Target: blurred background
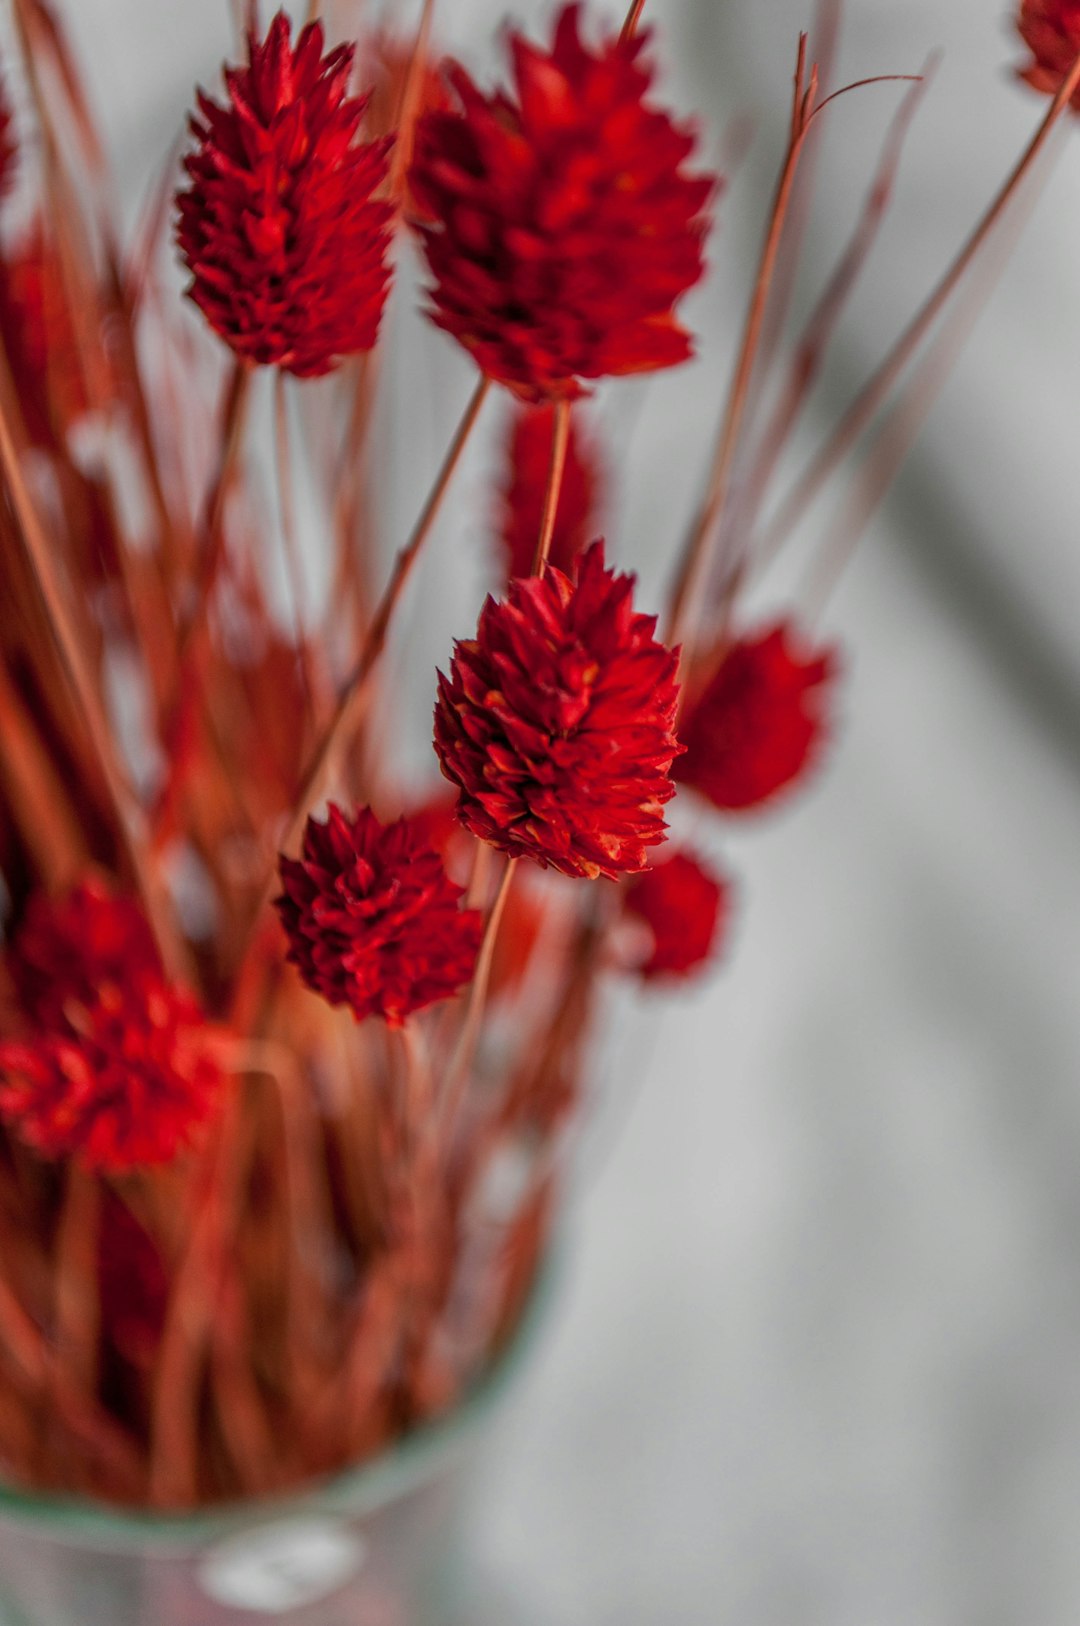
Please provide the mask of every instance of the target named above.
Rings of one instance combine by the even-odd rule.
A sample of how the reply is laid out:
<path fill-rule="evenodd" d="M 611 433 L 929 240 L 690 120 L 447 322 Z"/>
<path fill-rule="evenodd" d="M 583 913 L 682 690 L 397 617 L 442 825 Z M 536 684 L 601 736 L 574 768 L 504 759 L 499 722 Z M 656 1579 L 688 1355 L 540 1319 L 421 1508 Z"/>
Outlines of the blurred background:
<path fill-rule="evenodd" d="M 847 653 L 843 716 L 825 771 L 802 798 L 723 844 L 740 903 L 727 963 L 707 988 L 646 1011 L 622 1008 L 602 1072 L 605 1095 L 584 1144 L 557 1311 L 508 1412 L 476 1518 L 469 1626 L 1069 1626 L 1080 1620 L 1080 644 L 1080 454 L 1080 133 L 1069 131 L 1024 238 L 902 477 L 872 525 L 825 618 Z M 707 152 L 745 115 L 754 137 L 720 206 L 711 280 L 686 310 L 702 352 L 691 368 L 606 393 L 598 404 L 625 470 L 611 531 L 652 595 L 699 487 L 783 139 L 798 29 L 810 24 L 811 0 L 649 0 L 669 102 L 700 115 Z M 1005 6 L 958 0 L 848 0 L 839 79 L 918 70 L 935 47 L 944 54 L 910 139 L 893 207 L 818 401 L 819 431 L 877 359 L 955 249 L 1043 114 L 1044 103 L 1009 77 L 1021 54 Z M 56 0 L 81 49 L 129 219 L 180 132 L 196 79 L 211 87 L 232 44 L 227 0 Z M 395 295 L 397 367 L 386 387 L 383 511 L 393 542 L 412 519 L 471 376 L 448 342 L 410 320 L 408 270 Z M 828 129 L 798 308 L 807 309 L 853 223 L 900 87 L 875 87 L 836 105 Z M 486 565 L 475 536 L 489 472 L 481 445 L 442 530 L 442 622 L 420 606 L 416 626 L 440 653 L 471 621 Z M 505 0 L 446 0 L 436 8 L 438 39 L 490 79 Z M 818 547 L 837 508 L 835 491 L 808 518 L 800 547 Z M 551 7 L 518 0 L 515 17 L 539 30 Z"/>

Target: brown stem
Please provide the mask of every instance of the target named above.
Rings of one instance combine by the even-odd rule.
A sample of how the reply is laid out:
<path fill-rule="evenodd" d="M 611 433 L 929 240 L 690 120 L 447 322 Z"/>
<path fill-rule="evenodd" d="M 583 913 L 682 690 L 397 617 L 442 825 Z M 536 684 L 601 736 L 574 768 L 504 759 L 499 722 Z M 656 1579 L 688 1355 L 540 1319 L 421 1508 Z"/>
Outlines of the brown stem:
<path fill-rule="evenodd" d="M 829 523 L 826 538 L 808 571 L 799 598 L 806 604 L 805 619 L 809 627 L 819 618 L 870 520 L 910 452 L 996 286 L 1042 190 L 1040 185 L 1029 187 L 976 270 L 977 283 L 962 303 L 948 314 L 885 419 L 865 458 L 861 461 L 855 483 L 837 517 Z"/>
<path fill-rule="evenodd" d="M 443 1085 L 440 1112 L 444 1144 L 451 1144 L 469 1080 L 479 1034 L 490 979 L 497 936 L 518 862 L 517 858 L 509 858 L 487 920 L 477 959 L 473 980 L 469 989 L 459 1037 Z"/>
<path fill-rule="evenodd" d="M 304 629 L 303 612 L 304 584 L 296 522 L 286 379 L 283 370 L 277 369 L 274 381 L 274 417 L 275 455 L 283 547 L 293 618 L 293 629 L 308 721 L 313 724 L 316 714 L 316 681 L 312 651 Z"/>
<path fill-rule="evenodd" d="M 633 0 L 621 29 L 620 40 L 624 42 L 629 41 L 635 33 L 644 9 L 645 0 Z"/>
<path fill-rule="evenodd" d="M 11 428 L 18 417 L 15 390 L 6 355 L 0 347 L 0 462 L 19 528 L 22 545 L 38 589 L 60 660 L 80 713 L 114 811 L 116 831 L 159 948 L 163 964 L 176 975 L 187 972 L 190 961 L 173 921 L 164 887 L 152 863 L 145 835 L 143 813 L 133 796 L 117 761 L 109 725 L 86 653 L 62 588 L 57 565 L 57 551 L 38 513 L 25 479 Z"/>
<path fill-rule="evenodd" d="M 193 1195 L 187 1245 L 174 1283 L 157 1354 L 151 1405 L 150 1499 L 154 1506 L 187 1506 L 196 1499 L 198 1471 L 198 1420 L 200 1381 L 212 1327 L 220 1272 L 220 1259 L 246 1159 L 247 1135 L 240 1090 L 227 1102 L 214 1151 Z"/>
<path fill-rule="evenodd" d="M 1078 55 L 1041 123 L 1002 188 L 998 191 L 958 254 L 876 370 L 856 396 L 825 444 L 808 466 L 765 533 L 757 552 L 762 564 L 771 559 L 831 475 L 852 448 L 887 397 L 988 238 L 1080 86 L 1080 59 Z"/>
<path fill-rule="evenodd" d="M 69 1167 L 57 1235 L 55 1277 L 55 1381 L 92 1398 L 97 1388 L 97 1359 L 101 1311 L 98 1289 L 98 1259 L 101 1191 L 96 1181 L 74 1164 Z"/>
<path fill-rule="evenodd" d="M 540 533 L 532 566 L 532 575 L 541 575 L 546 565 L 553 537 L 564 475 L 570 428 L 571 403 L 569 399 L 561 399 L 555 404 L 551 452 L 542 515 Z"/>
<path fill-rule="evenodd" d="M 48 1362 L 46 1350 L 40 1329 L 22 1306 L 4 1276 L 0 1273 L 0 1342 L 33 1389 L 40 1389 L 45 1380 Z"/>
<path fill-rule="evenodd" d="M 181 639 L 181 655 L 185 652 L 204 627 L 224 549 L 224 518 L 226 505 L 239 465 L 250 392 L 251 368 L 236 360 L 225 386 L 221 414 L 221 451 L 206 503 L 202 542 L 202 557 L 199 563 L 197 587 L 192 615 Z"/>
<path fill-rule="evenodd" d="M 405 169 L 412 148 L 411 133 L 420 108 L 427 54 L 434 14 L 434 0 L 424 0 L 413 49 L 395 117 L 397 135 L 391 158 L 388 182 L 391 199 L 401 203 L 404 196 Z"/>
<path fill-rule="evenodd" d="M 424 543 L 430 533 L 489 388 L 491 380 L 482 376 L 469 402 L 423 510 L 410 537 L 398 555 L 391 577 L 370 625 L 361 654 L 342 687 L 335 713 L 306 771 L 279 847 L 287 852 L 298 840 L 309 812 L 323 792 L 331 771 L 336 748 L 344 740 L 364 698 L 372 673 L 384 649 L 393 616 Z M 260 892 L 248 935 L 254 930 L 274 891 L 278 863 L 275 857 Z"/>
<path fill-rule="evenodd" d="M 703 509 L 687 540 L 674 590 L 667 637 L 668 643 L 686 642 L 688 658 L 693 659 L 693 638 L 700 605 L 727 500 L 756 361 L 770 291 L 799 160 L 814 122 L 834 101 L 856 90 L 881 83 L 918 82 L 919 75 L 873 76 L 850 83 L 817 103 L 817 69 L 812 65 L 806 78 L 806 35 L 802 35 L 796 71 L 791 133 L 769 220 L 741 344 Z"/>
<path fill-rule="evenodd" d="M 799 338 L 778 401 L 764 431 L 736 505 L 733 526 L 739 533 L 732 550 L 736 562 L 743 551 L 739 543 L 751 528 L 767 492 L 780 457 L 798 421 L 803 406 L 820 373 L 839 320 L 876 241 L 890 203 L 905 139 L 928 83 L 934 64 L 929 62 L 922 81 L 904 99 L 888 131 L 877 169 L 855 228 Z"/>
<path fill-rule="evenodd" d="M 762 387 L 780 348 L 788 315 L 793 302 L 802 261 L 802 249 L 811 225 L 822 147 L 822 132 L 817 129 L 806 146 L 794 188 L 763 327 L 747 411 L 747 422 L 754 416 Z M 843 13 L 843 0 L 816 0 L 809 46 L 810 58 L 817 64 L 819 83 L 826 90 L 832 83 Z"/>
<path fill-rule="evenodd" d="M 674 589 L 666 638 L 673 645 L 691 633 L 711 559 L 712 546 L 726 499 L 789 201 L 809 123 L 809 109 L 816 87 L 815 71 L 811 69 L 808 88 L 803 88 L 806 68 L 807 38 L 801 35 L 794 84 L 794 104 L 791 132 L 765 235 L 742 339 L 702 511 L 686 544 Z"/>

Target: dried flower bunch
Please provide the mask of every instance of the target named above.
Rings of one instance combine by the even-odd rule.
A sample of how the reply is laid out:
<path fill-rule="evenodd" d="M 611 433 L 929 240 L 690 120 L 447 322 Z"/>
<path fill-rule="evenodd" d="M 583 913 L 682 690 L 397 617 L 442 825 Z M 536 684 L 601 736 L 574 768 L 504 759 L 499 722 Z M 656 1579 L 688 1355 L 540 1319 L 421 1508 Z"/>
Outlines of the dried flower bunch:
<path fill-rule="evenodd" d="M 481 1377 L 513 1329 L 547 1244 L 602 999 L 619 978 L 671 987 L 716 962 L 730 922 L 732 887 L 714 853 L 728 816 L 766 811 L 807 781 L 834 731 L 839 658 L 802 606 L 747 608 L 778 546 L 902 380 L 1080 83 L 1080 8 L 1063 0 L 1025 0 L 1019 27 L 1035 58 L 1025 77 L 1054 98 L 1015 174 L 790 493 L 772 504 L 777 469 L 833 337 L 841 301 L 827 294 L 788 357 L 783 317 L 799 245 L 793 211 L 808 133 L 834 100 L 800 40 L 791 128 L 709 476 L 659 616 L 644 609 L 601 521 L 620 463 L 587 396 L 598 381 L 674 367 L 693 353 L 682 300 L 698 282 L 722 180 L 701 155 L 701 133 L 663 106 L 657 39 L 636 2 L 620 28 L 574 3 L 557 13 L 546 41 L 509 33 L 510 82 L 493 92 L 435 51 L 430 0 L 413 38 L 374 31 L 332 44 L 321 25 L 255 15 L 219 94 L 199 93 L 179 182 L 168 172 L 134 244 L 121 248 L 105 208 L 101 151 L 57 20 L 41 0 L 14 0 L 26 114 L 0 110 L 0 562 L 5 603 L 0 629 L 0 1472 L 19 1483 L 163 1509 L 255 1496 L 333 1472 L 451 1406 Z M 479 525 L 494 583 L 471 637 L 408 658 L 430 677 L 435 727 L 427 792 L 407 793 L 384 720 L 394 705 L 397 618 L 477 419 L 502 389 L 502 467 Z M 480 374 L 414 529 L 385 573 L 370 500 L 385 314 L 398 261 L 420 254 L 429 316 Z M 849 284 L 867 256 L 922 82 L 913 82 L 886 146 L 866 216 L 844 259 Z M 298 418 L 326 491 L 318 535 L 298 537 L 293 448 Z M 268 524 L 252 403 L 272 395 L 277 521 Z M 313 547 L 327 562 L 326 602 L 301 614 Z M 287 615 L 269 587 L 275 531 L 293 586 Z M 169 201 L 188 303 L 168 281 Z"/>

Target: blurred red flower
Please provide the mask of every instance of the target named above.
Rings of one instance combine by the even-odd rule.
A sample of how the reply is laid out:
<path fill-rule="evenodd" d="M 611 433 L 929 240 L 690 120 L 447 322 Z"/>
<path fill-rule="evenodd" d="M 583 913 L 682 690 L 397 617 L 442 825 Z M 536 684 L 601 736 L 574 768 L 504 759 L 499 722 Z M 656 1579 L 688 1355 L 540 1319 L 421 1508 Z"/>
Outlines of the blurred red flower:
<path fill-rule="evenodd" d="M 404 817 L 384 827 L 368 807 L 359 809 L 352 820 L 331 804 L 326 822 L 308 818 L 299 861 L 282 856 L 279 864 L 284 893 L 275 901 L 289 942 L 288 958 L 298 969 L 306 985 L 333 1005 L 349 1005 L 358 1021 L 376 1014 L 399 1027 L 410 1014 L 453 994 L 472 978 L 482 930 L 482 915 L 459 907 L 463 889 L 450 880 L 424 817 Z"/>
<path fill-rule="evenodd" d="M 577 395 L 584 379 L 649 371 L 676 364 L 691 355 L 690 337 L 675 319 L 673 305 L 702 276 L 706 207 L 717 182 L 684 168 L 695 144 L 694 133 L 645 101 L 654 73 L 641 60 L 648 36 L 607 37 L 593 50 L 580 37 L 581 6 L 573 3 L 559 13 L 550 52 L 510 34 L 515 90 L 483 96 L 460 65 L 447 70 L 459 108 L 427 115 L 418 132 L 410 185 L 426 220 L 419 222 L 433 279 L 432 318 L 471 352 L 483 372 L 530 400 Z"/>
<path fill-rule="evenodd" d="M 512 579 L 506 601 L 486 600 L 475 640 L 457 642 L 449 678 L 440 673 L 434 742 L 445 776 L 460 788 L 458 815 L 472 833 L 512 856 L 525 856 L 570 875 L 595 878 L 643 869 L 648 848 L 666 839 L 663 806 L 675 792 L 669 770 L 679 748 L 673 731 L 678 694 L 676 655 L 654 639 L 655 618 L 633 612 L 633 578 L 606 569 L 602 543 L 595 543 L 581 558 L 576 584 L 554 567 L 539 577 Z"/>
<path fill-rule="evenodd" d="M 652 949 L 634 968 L 644 980 L 683 978 L 701 969 L 717 954 L 727 921 L 730 892 L 729 882 L 711 872 L 700 860 L 687 851 L 678 851 L 632 879 L 627 886 L 624 906 L 628 916 L 643 923 L 651 931 Z"/>
<path fill-rule="evenodd" d="M 1022 37 L 1032 52 L 1032 62 L 1018 69 L 1019 76 L 1036 89 L 1055 96 L 1080 54 L 1080 0 L 1022 0 L 1017 26 Z M 1080 89 L 1072 99 L 1072 106 L 1080 112 Z"/>
<path fill-rule="evenodd" d="M 164 979 L 147 926 L 135 904 L 95 882 L 80 886 L 62 900 L 36 899 L 4 962 L 20 1004 L 17 1032 L 0 1040 L 0 1114 L 23 1141 L 47 1158 L 71 1157 L 87 1169 L 112 1174 L 169 1162 L 190 1145 L 220 1104 L 223 1076 L 211 1029 L 192 994 Z"/>
<path fill-rule="evenodd" d="M 389 278 L 386 256 L 392 210 L 387 201 L 376 196 L 387 176 L 388 139 L 367 143 L 356 139 L 366 102 L 347 96 L 354 49 L 341 45 L 324 56 L 322 25 L 310 24 L 291 45 L 289 18 L 279 11 L 261 45 L 250 35 L 248 65 L 224 73 L 230 102 L 224 107 L 200 91 L 191 129 L 199 145 L 184 161 L 190 185 L 178 195 L 178 243 L 192 279 L 188 292 L 215 331 L 247 362 L 278 366 L 302 377 L 327 373 L 343 357 L 370 349 L 376 339 Z"/>
<path fill-rule="evenodd" d="M 784 621 L 755 636 L 734 642 L 701 695 L 688 706 L 680 737 L 686 749 L 673 770 L 678 781 L 691 787 L 723 811 L 755 810 L 801 778 L 818 757 L 827 732 L 827 710 L 839 668 L 836 651 L 802 652 L 794 627 Z"/>

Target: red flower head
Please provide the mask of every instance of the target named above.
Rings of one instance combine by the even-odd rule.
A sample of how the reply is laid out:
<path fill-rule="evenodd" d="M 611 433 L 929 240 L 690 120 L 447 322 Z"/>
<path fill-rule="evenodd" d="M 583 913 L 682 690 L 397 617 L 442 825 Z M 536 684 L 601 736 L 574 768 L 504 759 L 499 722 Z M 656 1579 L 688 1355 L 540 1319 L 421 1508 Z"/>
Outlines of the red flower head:
<path fill-rule="evenodd" d="M 0 1042 L 0 1114 L 25 1143 L 49 1158 L 71 1157 L 87 1169 L 112 1174 L 168 1162 L 186 1148 L 219 1105 L 223 1074 L 214 1052 L 213 1033 L 191 994 L 165 981 L 147 927 L 135 905 L 90 882 L 60 900 L 36 899 L 7 957 L 7 969 L 19 999 L 24 1031 Z"/>
<path fill-rule="evenodd" d="M 190 122 L 199 146 L 184 162 L 191 185 L 178 196 L 178 243 L 192 279 L 188 292 L 217 333 L 246 361 L 282 367 L 302 377 L 327 373 L 342 357 L 370 349 L 375 343 L 389 276 L 386 263 L 391 207 L 374 196 L 386 178 L 389 141 L 366 143 L 356 139 L 366 103 L 347 95 L 354 50 L 342 45 L 323 57 L 323 30 L 318 22 L 305 28 L 292 46 L 287 14 L 278 12 L 262 45 L 250 35 L 248 66 L 225 72 L 230 105 L 223 107 L 199 91 L 199 116 Z"/>
<path fill-rule="evenodd" d="M 421 818 L 404 818 L 384 827 L 368 808 L 360 809 L 351 823 L 338 807 L 330 806 L 326 823 L 308 818 L 300 860 L 280 858 L 283 895 L 275 900 L 289 941 L 288 959 L 298 968 L 305 983 L 333 1005 L 349 1005 L 358 1021 L 379 1014 L 392 1026 L 400 1026 L 410 1014 L 453 994 L 472 977 L 482 931 L 481 913 L 458 907 L 464 891 L 451 880 Z"/>
<path fill-rule="evenodd" d="M 76 886 L 61 901 L 39 892 L 28 903 L 13 952 L 7 956 L 7 969 L 24 1015 L 34 1027 L 55 1030 L 64 1028 L 68 1004 L 90 1005 L 103 985 L 123 985 L 136 968 L 159 965 L 152 934 L 140 907 L 129 897 L 115 896 L 101 879 L 92 878 Z"/>
<path fill-rule="evenodd" d="M 802 776 L 815 759 L 824 740 L 831 687 L 839 671 L 836 651 L 800 655 L 793 627 L 782 622 L 755 637 L 734 643 L 699 699 L 689 708 L 681 734 L 686 750 L 676 766 L 675 778 L 698 791 L 722 811 L 757 809 Z"/>
<path fill-rule="evenodd" d="M 1037 90 L 1053 95 L 1057 94 L 1080 52 L 1080 0 L 1022 0 L 1017 29 L 1033 54 L 1031 63 L 1018 69 L 1019 76 Z M 1080 112 L 1080 89 L 1073 97 L 1073 107 Z"/>
<path fill-rule="evenodd" d="M 507 559 L 508 577 L 530 575 L 540 533 L 551 463 L 555 413 L 552 405 L 515 407 L 508 447 L 509 480 L 503 494 L 501 536 Z M 569 575 L 575 559 L 595 532 L 599 477 L 594 448 L 579 432 L 576 413 L 571 418 L 566 456 L 549 556 L 550 563 Z"/>
<path fill-rule="evenodd" d="M 646 102 L 653 70 L 641 60 L 647 37 L 609 38 L 590 50 L 579 37 L 580 5 L 561 11 L 550 52 L 511 34 L 515 92 L 484 96 L 457 64 L 448 72 L 460 109 L 427 116 L 418 133 L 410 184 L 429 225 L 420 223 L 434 283 L 431 293 L 434 320 L 468 349 L 484 372 L 530 401 L 579 394 L 582 380 L 654 370 L 684 361 L 691 353 L 690 337 L 674 318 L 673 305 L 702 276 L 705 211 L 716 181 L 685 169 L 695 135 Z"/>
<path fill-rule="evenodd" d="M 601 542 L 582 555 L 576 584 L 550 565 L 542 577 L 513 579 L 506 601 L 486 600 L 475 639 L 457 643 L 449 679 L 440 673 L 434 742 L 445 776 L 460 788 L 458 815 L 473 834 L 513 856 L 526 856 L 573 876 L 614 876 L 644 868 L 647 848 L 665 840 L 664 804 L 675 794 L 669 771 L 679 749 L 674 732 L 677 655 L 654 639 L 655 619 L 632 611 L 633 578 L 607 570 Z"/>
<path fill-rule="evenodd" d="M 625 912 L 648 928 L 652 938 L 651 949 L 634 968 L 644 980 L 686 977 L 704 967 L 715 954 L 726 923 L 730 890 L 727 881 L 713 874 L 689 852 L 679 851 L 631 880 L 625 895 Z"/>

